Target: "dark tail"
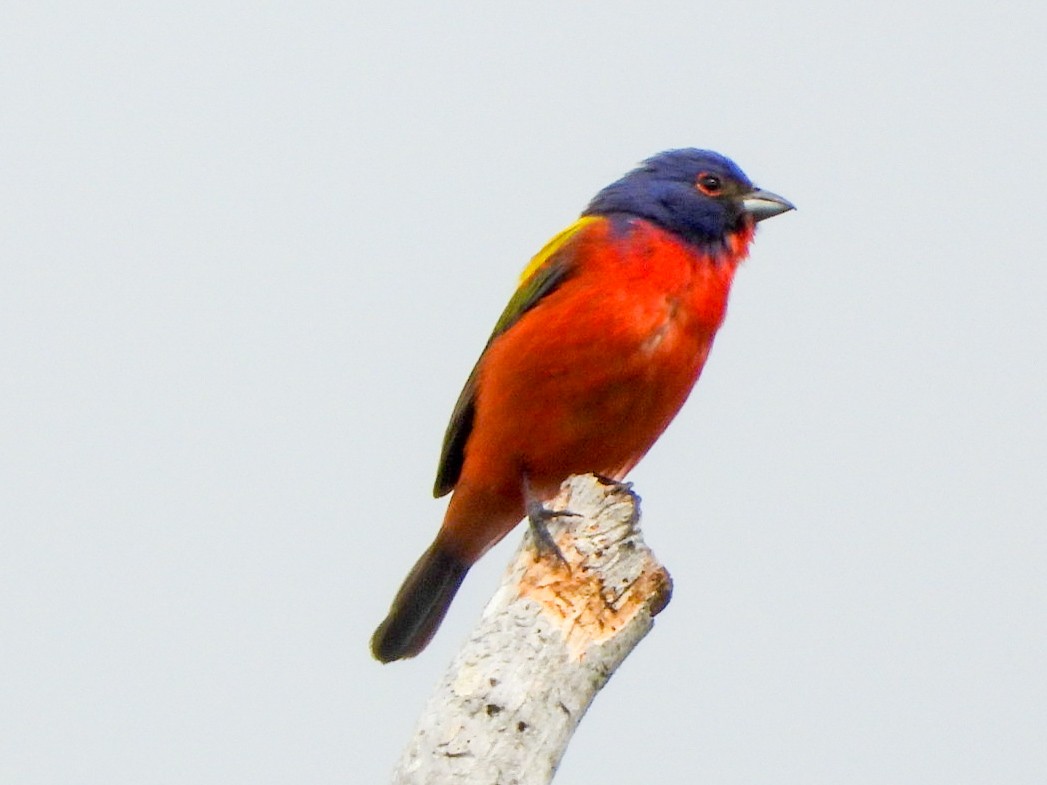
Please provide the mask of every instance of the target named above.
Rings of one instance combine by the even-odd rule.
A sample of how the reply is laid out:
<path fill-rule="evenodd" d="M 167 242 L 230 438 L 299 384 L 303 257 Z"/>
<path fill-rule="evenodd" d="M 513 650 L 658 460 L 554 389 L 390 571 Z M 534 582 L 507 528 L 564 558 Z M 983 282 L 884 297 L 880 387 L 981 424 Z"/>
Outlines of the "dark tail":
<path fill-rule="evenodd" d="M 386 618 L 376 630 L 371 639 L 371 650 L 374 657 L 384 663 L 415 656 L 424 649 L 436 631 L 470 566 L 444 550 L 435 542 L 417 562 L 403 583 Z"/>

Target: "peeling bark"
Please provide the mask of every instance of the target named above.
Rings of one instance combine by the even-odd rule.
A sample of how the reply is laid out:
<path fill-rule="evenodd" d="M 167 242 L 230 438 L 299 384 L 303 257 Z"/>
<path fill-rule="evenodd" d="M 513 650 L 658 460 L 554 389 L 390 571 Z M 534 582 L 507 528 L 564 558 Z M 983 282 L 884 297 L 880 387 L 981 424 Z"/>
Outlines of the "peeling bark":
<path fill-rule="evenodd" d="M 548 527 L 567 563 L 548 555 L 538 558 L 528 531 L 480 621 L 433 693 L 393 776 L 394 785 L 477 783 L 504 785 L 537 785 L 550 782 L 574 731 L 598 691 L 653 624 L 653 618 L 669 601 L 672 580 L 644 543 L 639 528 L 639 499 L 625 485 L 607 484 L 591 475 L 567 479 L 550 508 L 577 514 L 552 520 Z"/>

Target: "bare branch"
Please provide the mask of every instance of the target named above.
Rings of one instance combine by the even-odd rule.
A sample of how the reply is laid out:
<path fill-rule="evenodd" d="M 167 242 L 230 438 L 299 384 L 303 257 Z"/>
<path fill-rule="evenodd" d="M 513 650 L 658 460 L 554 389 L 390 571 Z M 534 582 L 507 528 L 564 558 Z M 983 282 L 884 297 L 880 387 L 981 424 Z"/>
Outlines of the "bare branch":
<path fill-rule="evenodd" d="M 394 785 L 493 783 L 500 785 L 538 785 L 550 782 L 574 731 L 598 691 L 653 624 L 652 618 L 669 602 L 671 578 L 643 542 L 639 527 L 639 500 L 625 485 L 609 484 L 589 475 L 567 479 L 551 508 L 579 515 L 552 520 L 550 530 L 567 563 L 548 555 L 538 560 L 528 532 L 480 621 L 438 685 L 393 776 Z"/>

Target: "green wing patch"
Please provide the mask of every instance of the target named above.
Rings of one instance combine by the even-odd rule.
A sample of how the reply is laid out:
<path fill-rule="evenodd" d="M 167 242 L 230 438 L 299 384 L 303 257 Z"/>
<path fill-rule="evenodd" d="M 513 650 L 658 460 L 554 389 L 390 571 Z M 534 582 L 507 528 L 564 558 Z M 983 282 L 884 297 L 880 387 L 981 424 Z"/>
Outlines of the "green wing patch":
<path fill-rule="evenodd" d="M 571 268 L 569 255 L 561 253 L 570 241 L 591 223 L 600 219 L 594 216 L 585 216 L 554 237 L 531 261 L 522 273 L 520 284 L 499 318 L 485 346 L 484 352 L 498 336 L 510 329 L 524 314 L 560 285 L 569 273 Z M 464 460 L 464 450 L 473 426 L 475 406 L 478 360 L 466 382 L 454 407 L 445 435 L 434 488 L 434 496 L 439 497 L 449 493 L 458 481 Z"/>

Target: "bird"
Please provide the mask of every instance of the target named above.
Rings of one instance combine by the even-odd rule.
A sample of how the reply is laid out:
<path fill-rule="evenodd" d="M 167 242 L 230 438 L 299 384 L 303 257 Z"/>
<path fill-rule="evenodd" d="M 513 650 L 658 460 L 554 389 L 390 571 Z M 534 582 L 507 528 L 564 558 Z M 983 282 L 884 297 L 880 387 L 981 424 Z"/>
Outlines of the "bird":
<path fill-rule="evenodd" d="M 461 392 L 445 432 L 433 496 L 451 495 L 440 530 L 402 583 L 388 614 L 371 637 L 371 654 L 382 663 L 417 656 L 433 637 L 470 566 L 526 517 L 541 535 L 546 502 L 570 475 L 592 473 L 618 483 L 646 454 L 683 405 L 699 377 L 724 316 L 735 271 L 747 255 L 758 222 L 796 208 L 786 198 L 757 187 L 731 159 L 710 150 L 683 148 L 658 153 L 597 193 L 577 220 L 554 237 L 530 260 Z"/>

